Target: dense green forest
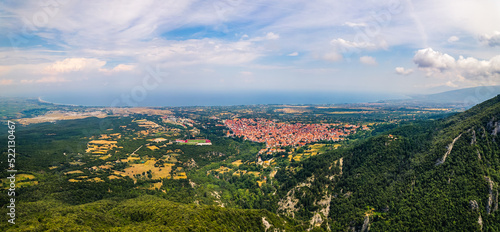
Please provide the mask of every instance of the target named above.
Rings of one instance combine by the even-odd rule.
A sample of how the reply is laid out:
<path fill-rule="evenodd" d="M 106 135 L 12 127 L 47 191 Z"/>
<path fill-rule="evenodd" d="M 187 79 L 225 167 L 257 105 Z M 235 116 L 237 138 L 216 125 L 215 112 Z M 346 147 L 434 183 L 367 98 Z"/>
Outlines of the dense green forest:
<path fill-rule="evenodd" d="M 359 230 L 368 228 L 373 231 L 499 231 L 500 221 L 497 215 L 498 203 L 498 189 L 500 165 L 499 147 L 497 134 L 500 115 L 500 97 L 498 96 L 463 113 L 438 121 L 426 121 L 403 124 L 381 135 L 375 136 L 353 145 L 352 147 L 309 159 L 297 165 L 301 171 L 290 170 L 278 173 L 277 177 L 282 183 L 281 188 L 283 196 L 301 182 L 313 176 L 317 178 L 307 187 L 295 188 L 295 194 L 299 200 L 297 214 L 300 218 L 309 219 L 317 206 L 310 203 L 319 201 L 322 196 L 329 194 L 334 196 L 331 201 L 328 215 L 323 215 L 333 230 L 345 230 L 349 228 Z M 343 156 L 342 174 L 335 179 L 333 184 L 322 177 L 336 174 L 329 166 Z M 448 158 L 442 160 L 446 153 Z"/>
<path fill-rule="evenodd" d="M 226 128 L 204 111 L 198 114 L 196 123 L 188 126 L 162 121 L 159 117 L 147 115 L 117 116 L 104 119 L 89 118 L 19 126 L 16 132 L 18 152 L 17 167 L 23 174 L 35 176 L 36 184 L 31 180 L 20 180 L 27 184 L 16 189 L 16 225 L 7 224 L 6 206 L 10 199 L 5 188 L 0 192 L 1 218 L 0 229 L 4 231 L 44 231 L 48 230 L 81 231 L 266 231 L 277 229 L 281 231 L 329 231 L 500 231 L 498 212 L 498 185 L 500 178 L 499 137 L 500 95 L 464 112 L 443 118 L 403 121 L 396 123 L 382 123 L 368 131 L 360 132 L 339 143 L 339 148 L 327 144 L 318 155 L 298 161 L 285 157 L 307 151 L 314 145 L 261 157 L 276 162 L 268 166 L 256 164 L 256 154 L 264 145 L 236 138 L 223 137 Z M 186 172 L 187 179 L 152 179 L 150 172 L 113 180 L 113 171 L 105 169 L 94 171 L 94 167 L 115 163 L 114 169 L 120 171 L 150 159 L 161 160 L 157 165 L 172 164 L 171 177 L 178 172 Z M 116 140 L 119 147 L 110 158 L 100 159 L 85 152 L 89 140 L 118 132 L 123 136 Z M 156 150 L 143 148 L 136 156 L 137 161 L 126 163 L 120 162 L 158 136 L 174 139 L 178 138 L 201 137 L 212 140 L 213 146 L 191 146 L 165 142 Z M 136 120 L 147 120 L 170 129 L 136 137 L 143 128 L 135 124 Z M 103 179 L 95 182 L 69 182 L 82 176 Z M 176 117 L 192 117 L 192 110 L 175 111 Z M 2 180 L 6 180 L 8 173 L 2 172 Z M 149 187 L 159 182 L 163 183 L 157 188 Z M 176 154 L 166 158 L 164 154 Z M 5 161 L 1 168 L 7 169 Z M 7 150 L 1 154 L 6 158 Z"/>

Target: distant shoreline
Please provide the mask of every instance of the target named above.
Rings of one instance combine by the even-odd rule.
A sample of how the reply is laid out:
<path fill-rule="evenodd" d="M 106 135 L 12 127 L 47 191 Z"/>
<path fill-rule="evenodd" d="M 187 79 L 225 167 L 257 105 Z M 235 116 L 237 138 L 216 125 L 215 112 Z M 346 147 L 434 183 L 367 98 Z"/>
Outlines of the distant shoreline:
<path fill-rule="evenodd" d="M 72 104 L 56 103 L 43 100 L 41 97 L 38 97 L 38 101 L 41 103 L 43 103 L 57 105 L 73 106 L 80 106 L 78 105 Z"/>

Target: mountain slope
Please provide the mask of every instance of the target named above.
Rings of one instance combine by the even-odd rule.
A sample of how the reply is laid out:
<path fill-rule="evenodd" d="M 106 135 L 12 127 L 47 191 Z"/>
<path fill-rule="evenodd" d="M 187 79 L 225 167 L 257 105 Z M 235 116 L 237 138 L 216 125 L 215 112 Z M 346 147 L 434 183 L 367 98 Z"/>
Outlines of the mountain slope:
<path fill-rule="evenodd" d="M 304 231 L 304 227 L 296 225 L 294 221 L 279 217 L 265 210 L 252 210 L 230 209 L 213 206 L 175 203 L 155 196 L 145 195 L 134 199 L 122 200 L 117 201 L 109 199 L 78 205 L 69 205 L 50 200 L 24 203 L 20 206 L 15 226 L 3 222 L 0 226 L 1 231 L 276 231 Z"/>
<path fill-rule="evenodd" d="M 405 124 L 383 135 L 373 137 L 349 148 L 313 158 L 278 173 L 279 180 L 283 182 L 280 198 L 294 206 L 281 213 L 295 212 L 290 216 L 311 221 L 311 226 L 330 227 L 335 230 L 355 229 L 359 231 L 369 229 L 373 231 L 455 231 L 460 230 L 477 231 L 500 230 L 500 223 L 498 213 L 498 183 L 500 183 L 500 153 L 499 149 L 500 119 L 500 95 L 460 114 L 438 121 L 431 121 Z M 318 204 L 332 195 L 329 205 Z M 328 215 L 315 213 L 322 211 Z M 337 165 L 341 160 L 342 166 Z"/>

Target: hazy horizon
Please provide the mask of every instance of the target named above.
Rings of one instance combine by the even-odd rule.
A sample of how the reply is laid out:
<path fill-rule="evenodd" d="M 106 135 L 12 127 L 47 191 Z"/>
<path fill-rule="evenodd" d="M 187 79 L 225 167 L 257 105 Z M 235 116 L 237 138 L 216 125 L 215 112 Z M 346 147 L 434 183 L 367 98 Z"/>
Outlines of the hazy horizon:
<path fill-rule="evenodd" d="M 232 93 L 198 93 L 194 94 L 186 93 L 151 93 L 144 98 L 133 98 L 130 94 L 122 93 L 92 96 L 84 96 L 80 94 L 66 95 L 44 95 L 36 96 L 47 102 L 58 104 L 86 106 L 100 106 L 104 107 L 117 106 L 159 107 L 200 106 L 221 106 L 244 105 L 257 105 L 280 104 L 303 105 L 312 104 L 334 104 L 367 103 L 385 100 L 402 99 L 408 98 L 403 95 L 376 93 L 357 93 L 299 92 L 259 92 L 249 93 L 251 92 L 237 93 Z M 35 99 L 35 96 L 30 97 Z"/>

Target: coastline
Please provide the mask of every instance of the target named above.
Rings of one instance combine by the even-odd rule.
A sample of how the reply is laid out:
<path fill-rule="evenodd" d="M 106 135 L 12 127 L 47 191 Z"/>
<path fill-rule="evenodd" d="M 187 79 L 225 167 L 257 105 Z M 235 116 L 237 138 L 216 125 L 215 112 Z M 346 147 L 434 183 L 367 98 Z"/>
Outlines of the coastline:
<path fill-rule="evenodd" d="M 51 102 L 44 100 L 43 100 L 39 95 L 38 100 L 40 103 L 51 104 L 56 105 L 69 106 L 73 106 L 77 107 L 81 105 L 71 104 L 57 103 Z"/>

